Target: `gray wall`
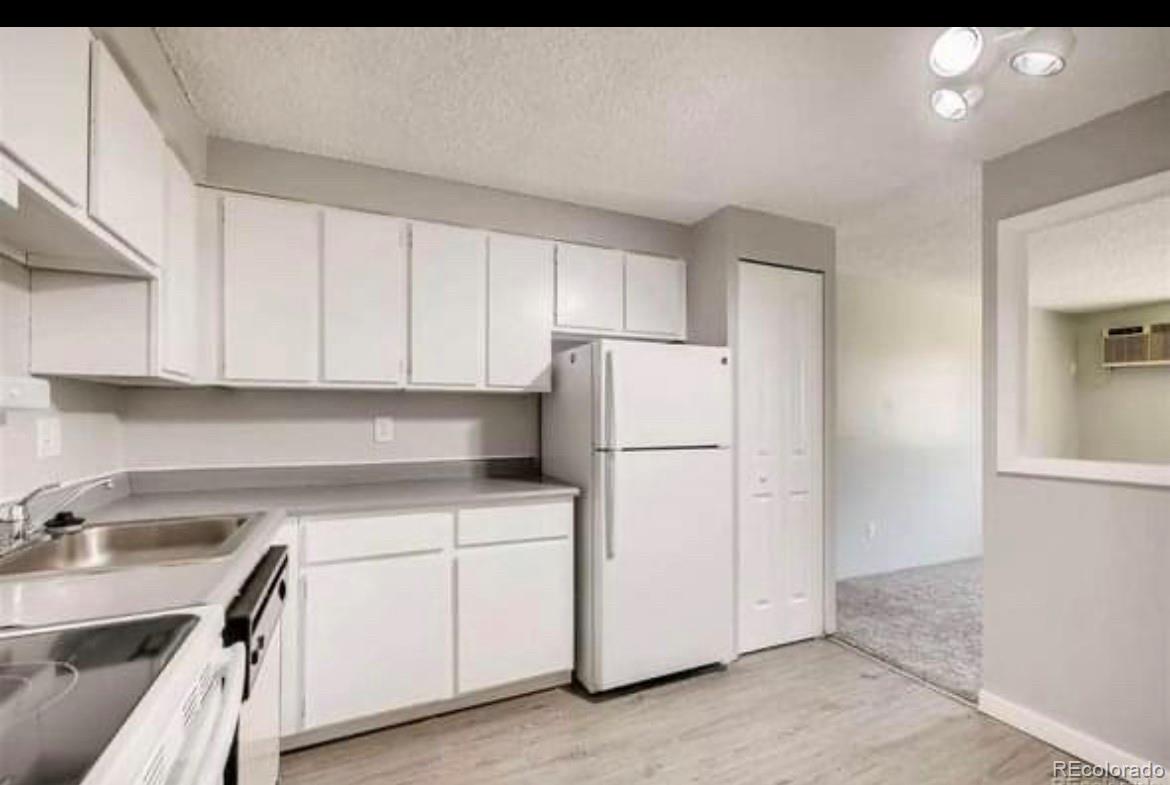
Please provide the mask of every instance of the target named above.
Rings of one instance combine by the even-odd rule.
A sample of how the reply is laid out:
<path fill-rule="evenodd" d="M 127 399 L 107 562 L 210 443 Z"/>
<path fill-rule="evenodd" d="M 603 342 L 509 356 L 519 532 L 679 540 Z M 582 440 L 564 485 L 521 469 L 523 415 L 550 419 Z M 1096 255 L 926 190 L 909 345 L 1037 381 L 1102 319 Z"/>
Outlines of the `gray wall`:
<path fill-rule="evenodd" d="M 212 137 L 209 144 L 206 185 L 389 214 L 408 218 L 439 221 L 481 228 L 688 258 L 690 254 L 690 230 L 688 226 L 420 175 Z"/>
<path fill-rule="evenodd" d="M 0 500 L 48 482 L 79 478 L 120 468 L 124 461 L 124 444 L 121 418 L 122 390 L 101 385 L 55 379 L 52 385 L 52 411 L 0 411 Z M 25 376 L 28 371 L 28 269 L 0 257 L 0 375 Z M 57 417 L 61 420 L 62 452 L 60 456 L 40 459 L 36 457 L 36 421 L 43 417 Z"/>
<path fill-rule="evenodd" d="M 139 388 L 127 392 L 124 411 L 127 464 L 135 468 L 398 461 L 535 456 L 539 454 L 538 400 L 534 395 L 379 392 L 332 392 L 216 389 L 170 390 Z M 373 417 L 390 416 L 395 420 L 394 440 L 383 443 L 373 442 Z"/>
<path fill-rule="evenodd" d="M 998 220 L 1165 170 L 1170 169 L 1170 94 L 1164 94 L 987 163 L 983 171 L 984 339 L 984 503 L 985 590 L 983 689 L 1137 755 L 1170 765 L 1170 568 L 1170 489 L 997 475 L 995 466 L 996 402 L 996 225 Z"/>
<path fill-rule="evenodd" d="M 980 302 L 977 295 L 959 293 L 899 280 L 838 272 L 837 333 L 838 399 L 836 442 L 836 574 L 838 579 L 975 557 L 982 552 L 980 482 Z"/>

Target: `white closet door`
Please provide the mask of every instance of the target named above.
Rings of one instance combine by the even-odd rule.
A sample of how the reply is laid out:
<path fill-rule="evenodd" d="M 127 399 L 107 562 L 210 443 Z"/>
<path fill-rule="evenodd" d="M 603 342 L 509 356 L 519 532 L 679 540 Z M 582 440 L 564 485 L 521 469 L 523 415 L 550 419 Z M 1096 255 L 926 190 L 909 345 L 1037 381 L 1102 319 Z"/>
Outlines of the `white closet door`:
<path fill-rule="evenodd" d="M 736 361 L 738 380 L 738 443 L 739 603 L 738 648 L 743 652 L 820 635 L 823 630 L 823 367 L 822 275 L 759 264 L 740 262 Z"/>
<path fill-rule="evenodd" d="M 410 292 L 410 380 L 411 384 L 472 387 L 483 382 L 485 357 L 486 273 L 486 236 L 484 232 L 457 227 L 417 222 L 411 225 Z"/>
<path fill-rule="evenodd" d="M 324 211 L 323 266 L 323 374 L 325 380 L 335 382 L 395 383 L 401 381 L 404 352 L 405 308 L 405 263 L 404 222 L 399 219 L 356 212 L 329 209 Z"/>

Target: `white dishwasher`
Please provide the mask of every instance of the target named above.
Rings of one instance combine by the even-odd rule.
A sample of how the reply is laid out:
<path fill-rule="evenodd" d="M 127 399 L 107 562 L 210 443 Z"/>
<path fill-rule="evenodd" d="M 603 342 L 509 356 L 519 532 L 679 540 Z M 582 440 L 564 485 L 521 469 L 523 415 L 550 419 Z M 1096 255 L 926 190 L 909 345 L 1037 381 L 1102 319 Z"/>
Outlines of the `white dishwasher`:
<path fill-rule="evenodd" d="M 237 737 L 225 772 L 225 785 L 274 785 L 279 779 L 279 764 L 281 721 L 281 618 L 287 591 L 288 556 L 286 546 L 274 546 L 267 551 L 227 610 L 224 629 L 225 646 L 244 645 L 247 663 Z"/>

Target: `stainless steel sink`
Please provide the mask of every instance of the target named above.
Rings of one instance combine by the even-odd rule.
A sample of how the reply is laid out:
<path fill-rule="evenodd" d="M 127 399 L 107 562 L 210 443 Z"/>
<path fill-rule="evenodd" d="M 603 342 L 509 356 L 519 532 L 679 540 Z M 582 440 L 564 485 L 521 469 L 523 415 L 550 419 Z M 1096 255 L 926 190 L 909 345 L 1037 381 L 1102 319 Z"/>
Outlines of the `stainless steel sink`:
<path fill-rule="evenodd" d="M 0 558 L 0 577 L 48 572 L 104 571 L 131 566 L 166 564 L 215 559 L 230 555 L 241 543 L 254 517 L 226 516 L 174 519 L 92 525 L 77 532 L 35 542 Z"/>

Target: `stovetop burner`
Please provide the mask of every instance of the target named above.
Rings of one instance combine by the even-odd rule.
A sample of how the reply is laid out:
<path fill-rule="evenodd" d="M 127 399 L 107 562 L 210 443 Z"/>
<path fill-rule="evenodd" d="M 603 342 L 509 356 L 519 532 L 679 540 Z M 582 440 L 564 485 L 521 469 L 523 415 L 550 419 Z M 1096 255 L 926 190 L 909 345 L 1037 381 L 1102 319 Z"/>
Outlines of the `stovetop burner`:
<path fill-rule="evenodd" d="M 29 631 L 0 637 L 0 785 L 78 785 L 197 623 L 196 616 L 171 615 L 46 631 Z"/>

